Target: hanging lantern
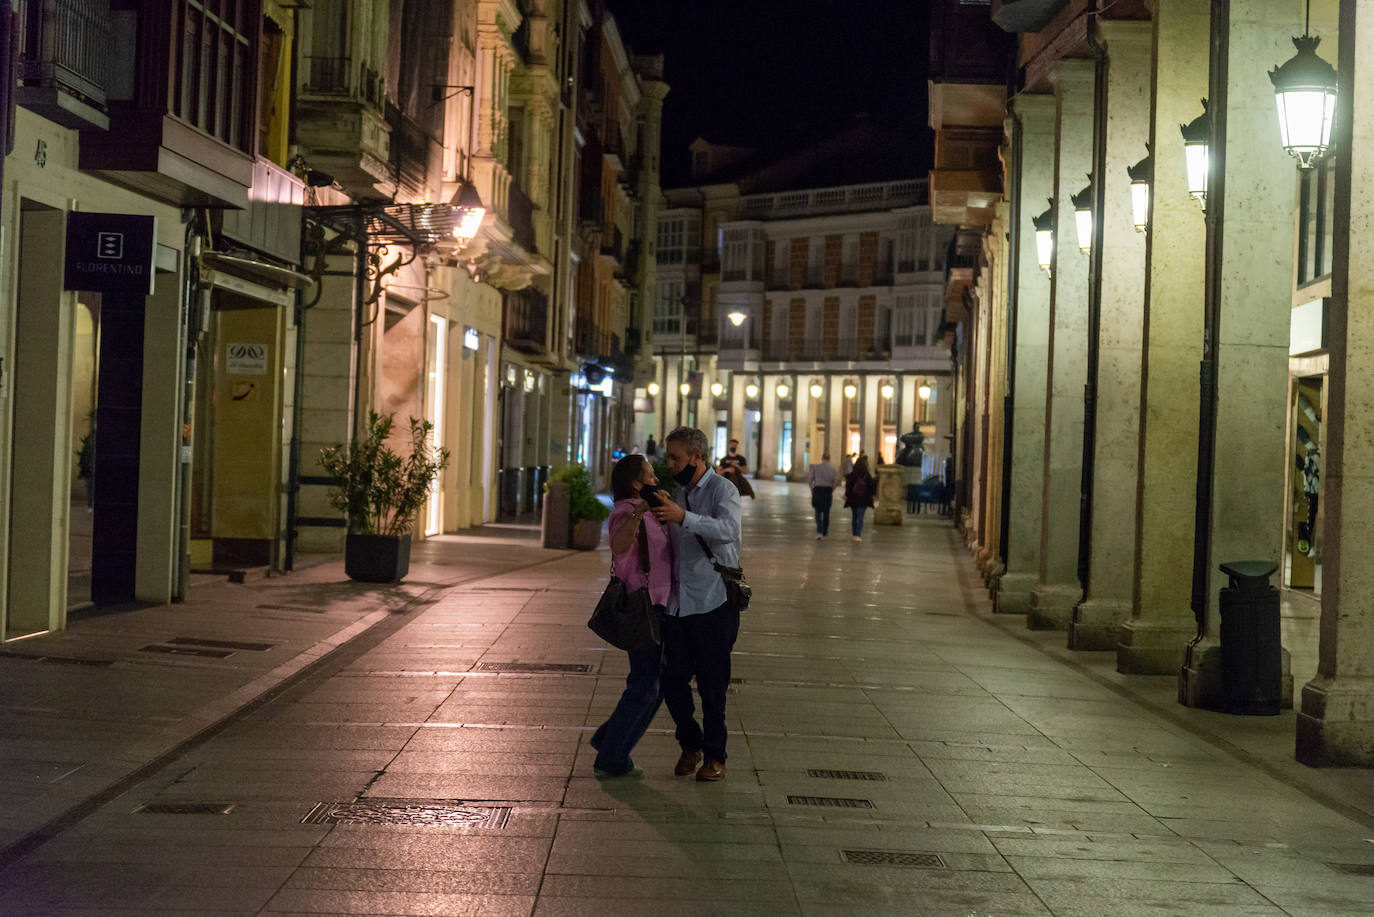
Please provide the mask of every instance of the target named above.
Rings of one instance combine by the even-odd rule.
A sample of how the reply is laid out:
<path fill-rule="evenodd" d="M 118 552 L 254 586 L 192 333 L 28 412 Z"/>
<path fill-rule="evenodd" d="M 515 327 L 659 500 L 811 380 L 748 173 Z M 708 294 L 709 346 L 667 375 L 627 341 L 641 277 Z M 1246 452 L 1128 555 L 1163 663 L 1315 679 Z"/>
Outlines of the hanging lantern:
<path fill-rule="evenodd" d="M 1054 209 L 1053 200 L 1050 200 L 1050 207 L 1040 215 L 1032 219 L 1035 235 L 1039 267 L 1050 274 L 1053 259 L 1054 237 L 1053 229 Z"/>
<path fill-rule="evenodd" d="M 650 382 L 647 387 L 647 391 L 650 397 L 656 397 L 659 393 L 661 389 L 659 384 L 656 382 Z"/>
<path fill-rule="evenodd" d="M 779 383 L 775 390 L 778 398 L 781 400 L 787 399 L 790 393 L 790 389 L 788 385 L 784 383 Z"/>
<path fill-rule="evenodd" d="M 824 387 L 819 383 L 812 383 L 810 387 L 810 393 L 813 398 L 818 399 L 822 397 L 824 393 Z"/>
<path fill-rule="evenodd" d="M 1145 158 L 1127 169 L 1131 182 L 1130 186 L 1133 224 L 1137 232 L 1145 232 L 1149 222 L 1150 186 L 1152 175 L 1152 157 L 1148 153 Z"/>
<path fill-rule="evenodd" d="M 851 382 L 845 384 L 843 388 L 843 393 L 846 399 L 854 399 L 857 394 L 857 386 Z"/>
<path fill-rule="evenodd" d="M 745 390 L 746 397 L 750 400 L 757 399 L 759 392 L 759 386 L 752 382 L 746 385 Z"/>
<path fill-rule="evenodd" d="M 727 313 L 726 317 L 734 327 L 740 327 L 747 316 L 742 312 L 737 310 Z"/>
<path fill-rule="evenodd" d="M 1183 137 L 1185 151 L 1188 192 L 1196 198 L 1205 211 L 1209 164 L 1209 147 L 1211 131 L 1211 123 L 1207 100 L 1202 98 L 1203 114 L 1187 124 L 1179 126 Z"/>
<path fill-rule="evenodd" d="M 889 381 L 881 386 L 880 391 L 882 398 L 887 400 L 891 400 L 895 393 L 895 388 Z"/>
<path fill-rule="evenodd" d="M 918 390 L 918 397 L 923 401 L 928 401 L 933 391 L 929 385 L 921 385 Z"/>
<path fill-rule="evenodd" d="M 684 382 L 680 384 L 680 393 L 684 396 L 689 395 L 691 391 L 691 387 L 690 383 Z"/>
<path fill-rule="evenodd" d="M 1089 184 L 1078 193 L 1071 195 L 1071 203 L 1074 208 L 1075 222 L 1079 251 L 1084 254 L 1090 253 L 1092 245 L 1093 227 L 1093 191 L 1091 175 L 1089 177 Z"/>
<path fill-rule="evenodd" d="M 1275 92 L 1282 146 L 1298 160 L 1300 168 L 1308 169 L 1329 148 L 1337 98 L 1337 79 L 1335 69 L 1315 53 L 1321 37 L 1305 35 L 1291 38 L 1298 52 L 1295 56 L 1269 73 Z"/>
<path fill-rule="evenodd" d="M 718 382 L 713 382 L 711 385 L 710 390 L 713 396 L 720 397 L 724 391 L 724 387 L 722 383 Z"/>

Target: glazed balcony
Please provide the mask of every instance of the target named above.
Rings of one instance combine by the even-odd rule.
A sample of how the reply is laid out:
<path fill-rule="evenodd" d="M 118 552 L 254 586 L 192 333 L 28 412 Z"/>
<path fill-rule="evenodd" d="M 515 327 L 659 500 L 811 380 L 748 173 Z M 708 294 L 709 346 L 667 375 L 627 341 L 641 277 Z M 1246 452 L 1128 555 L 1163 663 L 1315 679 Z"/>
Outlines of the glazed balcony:
<path fill-rule="evenodd" d="M 105 5 L 78 0 L 24 0 L 19 9 L 19 85 L 16 90 L 16 103 L 62 126 L 75 129 L 108 129 L 107 92 L 113 75 L 111 22 Z"/>

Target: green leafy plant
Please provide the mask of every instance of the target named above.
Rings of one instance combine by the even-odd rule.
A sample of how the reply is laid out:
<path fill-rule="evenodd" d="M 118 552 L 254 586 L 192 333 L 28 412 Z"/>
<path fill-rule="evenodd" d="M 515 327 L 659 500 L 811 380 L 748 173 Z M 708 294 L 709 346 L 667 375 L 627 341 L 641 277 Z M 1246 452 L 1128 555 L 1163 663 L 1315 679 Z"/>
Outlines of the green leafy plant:
<path fill-rule="evenodd" d="M 370 412 L 365 435 L 346 446 L 340 442 L 321 451 L 320 464 L 327 474 L 340 482 L 328 492 L 331 506 L 346 514 L 350 532 L 362 534 L 404 535 L 412 529 L 416 515 L 428 497 L 436 476 L 449 462 L 448 449 L 429 446 L 433 424 L 409 418 L 410 455 L 401 456 L 387 444 L 394 426 L 394 415 Z"/>
<path fill-rule="evenodd" d="M 92 478 L 94 473 L 95 449 L 95 432 L 93 428 L 91 431 L 81 437 L 79 448 L 76 454 L 78 470 L 78 478 L 88 480 Z"/>
<path fill-rule="evenodd" d="M 572 463 L 552 472 L 548 478 L 549 483 L 562 483 L 566 485 L 570 518 L 574 523 L 579 520 L 602 521 L 608 517 L 610 511 L 595 496 L 590 475 L 585 466 L 580 463 Z"/>

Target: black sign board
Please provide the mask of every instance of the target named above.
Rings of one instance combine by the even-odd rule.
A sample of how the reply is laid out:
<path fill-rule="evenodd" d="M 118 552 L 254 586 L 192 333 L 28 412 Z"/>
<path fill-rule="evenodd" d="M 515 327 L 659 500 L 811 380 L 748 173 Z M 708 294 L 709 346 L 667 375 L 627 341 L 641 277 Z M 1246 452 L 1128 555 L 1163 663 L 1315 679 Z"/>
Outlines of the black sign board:
<path fill-rule="evenodd" d="M 146 215 L 76 212 L 68 212 L 67 217 L 65 272 L 64 289 L 108 293 L 152 294 L 153 288 L 156 217 Z"/>

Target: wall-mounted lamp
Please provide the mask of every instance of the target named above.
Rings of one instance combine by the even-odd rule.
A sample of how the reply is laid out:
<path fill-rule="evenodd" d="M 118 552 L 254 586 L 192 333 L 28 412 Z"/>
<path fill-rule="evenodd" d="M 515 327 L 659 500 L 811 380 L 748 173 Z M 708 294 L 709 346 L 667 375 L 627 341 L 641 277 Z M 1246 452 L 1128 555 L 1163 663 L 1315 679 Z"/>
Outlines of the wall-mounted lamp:
<path fill-rule="evenodd" d="M 745 387 L 745 392 L 747 399 L 752 400 L 757 399 L 759 392 L 759 388 L 757 384 L 750 382 Z"/>
<path fill-rule="evenodd" d="M 684 396 L 688 396 L 691 391 L 691 387 L 690 383 L 682 382 L 679 387 L 680 393 Z"/>
<path fill-rule="evenodd" d="M 1038 263 L 1040 268 L 1049 274 L 1053 260 L 1054 238 L 1053 226 L 1054 222 L 1054 203 L 1051 198 L 1050 205 L 1046 211 L 1032 219 L 1032 223 L 1035 233 Z"/>
<path fill-rule="evenodd" d="M 824 387 L 819 383 L 812 383 L 809 390 L 812 398 L 818 399 L 822 397 L 824 393 Z"/>
<path fill-rule="evenodd" d="M 458 241 L 460 246 L 465 246 L 477 235 L 486 213 L 486 209 L 472 181 L 465 181 L 461 189 L 451 202 L 451 206 L 455 209 L 457 220 L 451 232 L 454 238 Z"/>
<path fill-rule="evenodd" d="M 1146 157 L 1134 165 L 1127 168 L 1128 175 L 1131 181 L 1130 185 L 1132 210 L 1132 219 L 1135 230 L 1142 233 L 1147 229 L 1149 221 L 1150 190 L 1152 177 L 1152 157 L 1148 152 Z"/>
<path fill-rule="evenodd" d="M 927 401 L 930 399 L 932 392 L 932 388 L 928 385 L 923 384 L 918 389 L 918 397 L 923 401 Z"/>
<path fill-rule="evenodd" d="M 1337 78 L 1335 69 L 1314 52 L 1321 39 L 1307 34 L 1291 38 L 1297 50 L 1296 56 L 1268 73 L 1275 91 L 1282 145 L 1298 162 L 1300 168 L 1306 169 L 1329 148 L 1337 98 Z"/>
<path fill-rule="evenodd" d="M 778 398 L 781 400 L 787 399 L 790 394 L 790 387 L 784 383 L 778 383 L 775 389 Z"/>
<path fill-rule="evenodd" d="M 1079 252 L 1086 254 L 1091 253 L 1093 230 L 1093 192 L 1092 177 L 1089 175 L 1089 184 L 1077 193 L 1071 196 L 1071 203 L 1074 208 L 1075 222 Z"/>
<path fill-rule="evenodd" d="M 747 316 L 743 312 L 737 310 L 727 313 L 726 317 L 734 327 L 740 327 Z"/>
<path fill-rule="evenodd" d="M 717 381 L 712 383 L 710 389 L 713 396 L 720 397 L 724 391 L 724 387 L 722 383 Z"/>
<path fill-rule="evenodd" d="M 890 400 L 892 399 L 895 393 L 895 388 L 891 382 L 884 382 L 880 389 L 880 393 L 883 399 Z"/>
<path fill-rule="evenodd" d="M 650 382 L 647 387 L 647 392 L 650 397 L 657 397 L 661 390 L 660 385 L 656 382 Z"/>
<path fill-rule="evenodd" d="M 854 399 L 857 394 L 857 386 L 851 382 L 845 384 L 843 388 L 843 393 L 846 399 Z"/>
<path fill-rule="evenodd" d="M 1187 183 L 1189 193 L 1198 200 L 1205 212 L 1206 206 L 1206 196 L 1208 181 L 1211 123 L 1207 99 L 1202 99 L 1203 114 L 1187 124 L 1180 126 L 1184 144 L 1187 172 Z"/>

